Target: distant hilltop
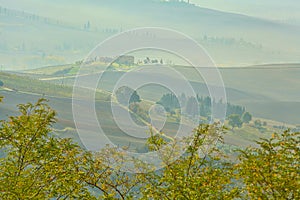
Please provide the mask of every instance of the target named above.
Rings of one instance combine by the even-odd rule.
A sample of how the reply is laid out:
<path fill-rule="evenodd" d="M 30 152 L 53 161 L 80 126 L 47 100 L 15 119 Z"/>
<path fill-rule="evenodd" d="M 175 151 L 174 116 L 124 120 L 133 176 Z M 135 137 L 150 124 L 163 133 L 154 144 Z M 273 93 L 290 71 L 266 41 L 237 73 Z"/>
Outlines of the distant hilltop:
<path fill-rule="evenodd" d="M 101 56 L 97 56 L 93 58 L 91 58 L 85 61 L 84 64 L 90 64 L 99 62 L 102 63 L 115 63 L 121 65 L 134 66 L 132 65 L 138 64 L 136 65 L 141 65 L 146 64 L 144 65 L 151 64 L 164 64 L 164 60 L 162 58 L 158 59 L 159 58 L 153 58 L 147 57 L 143 60 L 139 59 L 140 60 L 135 61 L 135 57 L 131 55 L 124 55 L 116 57 Z M 75 63 L 78 64 L 82 64 L 83 61 L 79 61 Z"/>

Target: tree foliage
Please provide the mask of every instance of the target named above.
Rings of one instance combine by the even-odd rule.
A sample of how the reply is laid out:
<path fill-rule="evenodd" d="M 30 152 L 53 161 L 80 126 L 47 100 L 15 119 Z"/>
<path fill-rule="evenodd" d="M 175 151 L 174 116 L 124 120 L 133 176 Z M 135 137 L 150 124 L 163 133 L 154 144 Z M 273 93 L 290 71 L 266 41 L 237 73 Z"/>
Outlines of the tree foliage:
<path fill-rule="evenodd" d="M 246 111 L 244 107 L 237 105 L 233 105 L 229 103 L 227 103 L 227 109 L 226 116 L 231 116 L 229 115 L 235 114 L 239 115 L 241 118 L 242 116 L 245 112 Z"/>
<path fill-rule="evenodd" d="M 243 124 L 243 122 L 240 117 L 240 116 L 236 114 L 233 114 L 228 117 L 229 122 L 228 122 L 231 127 L 234 128 L 236 127 L 241 128 Z"/>
<path fill-rule="evenodd" d="M 162 105 L 168 113 L 169 112 L 176 110 L 174 109 L 180 108 L 180 104 L 178 98 L 172 93 L 167 93 L 169 94 L 164 94 L 161 98 L 157 103 L 158 104 Z"/>
<path fill-rule="evenodd" d="M 63 198 L 75 198 L 79 197 L 83 198 L 89 196 L 87 191 L 82 183 L 82 175 L 79 168 L 82 163 L 78 157 L 83 153 L 80 147 L 72 143 L 70 139 L 59 139 L 51 136 L 51 126 L 55 121 L 55 111 L 46 105 L 44 100 L 40 100 L 35 104 L 29 103 L 25 105 L 19 105 L 20 116 L 12 117 L 7 121 L 2 121 L 0 129 L 0 148 L 6 152 L 6 157 L 0 159 L 0 199 L 34 199 Z"/>
<path fill-rule="evenodd" d="M 150 134 L 147 143 L 149 151 L 157 151 L 164 168 L 154 171 L 152 166 L 147 164 L 140 160 L 133 158 L 117 148 L 108 146 L 99 152 L 89 152 L 74 144 L 71 139 L 64 139 L 53 136 L 52 127 L 55 122 L 55 112 L 47 105 L 45 100 L 40 100 L 35 104 L 30 103 L 19 106 L 20 115 L 1 122 L 0 129 L 0 150 L 5 151 L 5 155 L 0 159 L 0 199 L 236 199 L 300 199 L 300 133 L 287 131 L 281 134 L 275 132 L 271 139 L 262 139 L 257 142 L 258 146 L 239 150 L 239 156 L 237 162 L 232 162 L 222 150 L 224 128 L 218 124 L 208 125 L 199 125 L 195 130 L 193 135 L 183 138 L 166 138 L 163 133 L 159 134 Z M 179 156 L 175 161 L 171 159 L 176 153 L 177 147 L 185 147 L 185 153 Z"/>
<path fill-rule="evenodd" d="M 140 98 L 140 97 L 136 91 L 126 86 L 122 86 L 124 87 L 120 87 L 116 92 L 116 97 L 119 103 L 126 106 L 131 104 L 132 103 L 136 103 L 141 101 Z"/>
<path fill-rule="evenodd" d="M 243 188 L 245 195 L 253 199 L 300 199 L 300 133 L 293 133 L 288 130 L 281 134 L 274 133 L 271 139 L 262 139 L 258 142 L 259 148 L 248 148 L 245 150 L 241 150 L 240 158 L 240 163 L 237 165 L 240 178 L 243 180 L 244 188 Z"/>
<path fill-rule="evenodd" d="M 223 141 L 221 134 L 222 134 L 223 128 L 216 124 L 214 125 L 201 125 L 195 129 L 194 135 L 184 139 L 185 144 L 189 144 L 186 153 L 175 162 L 170 161 L 169 156 L 169 152 L 164 152 L 161 154 L 166 167 L 158 172 L 146 174 L 145 189 L 142 190 L 143 194 L 143 199 L 221 199 L 232 198 L 238 195 L 238 190 L 233 185 L 233 179 L 230 179 L 233 175 L 232 165 L 222 159 L 224 156 L 221 151 L 214 147 L 205 149 L 205 146 L 212 145 L 214 141 Z M 149 143 L 153 150 L 159 151 L 162 145 L 168 142 L 161 137 L 157 135 L 149 138 Z M 171 152 L 174 149 L 170 149 Z"/>
<path fill-rule="evenodd" d="M 242 119 L 243 123 L 248 123 L 252 120 L 252 116 L 249 112 L 245 112 L 242 116 Z"/>

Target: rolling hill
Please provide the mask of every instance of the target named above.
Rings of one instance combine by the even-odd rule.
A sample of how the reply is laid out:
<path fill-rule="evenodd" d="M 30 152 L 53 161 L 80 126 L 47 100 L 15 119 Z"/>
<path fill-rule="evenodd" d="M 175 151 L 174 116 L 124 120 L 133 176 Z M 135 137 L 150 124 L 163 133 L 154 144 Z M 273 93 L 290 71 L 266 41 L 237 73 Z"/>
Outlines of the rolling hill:
<path fill-rule="evenodd" d="M 299 64 L 283 64 L 299 62 L 300 48 L 300 28 L 296 26 L 240 14 L 218 11 L 181 2 L 173 2 L 134 0 L 71 0 L 48 0 L 41 1 L 35 0 L 0 0 L 0 70 L 17 71 L 12 73 L 0 72 L 0 79 L 5 83 L 5 88 L 1 88 L 1 95 L 5 96 L 5 104 L 0 105 L 2 119 L 15 112 L 15 105 L 29 101 L 33 102 L 43 96 L 50 99 L 50 103 L 58 112 L 59 122 L 57 126 L 58 132 L 76 136 L 72 113 L 71 101 L 72 87 L 80 64 L 67 64 L 80 61 L 100 42 L 108 37 L 126 30 L 138 27 L 157 27 L 168 28 L 180 31 L 192 37 L 204 47 L 218 66 L 227 66 L 219 69 L 224 80 L 229 103 L 245 106 L 255 117 L 279 121 L 275 123 L 300 124 L 299 114 L 300 110 L 299 80 L 300 68 Z M 100 74 L 104 75 L 98 95 L 96 105 L 98 118 L 104 121 L 104 128 L 118 144 L 125 145 L 131 140 L 140 146 L 144 141 L 130 138 L 115 126 L 112 115 L 109 109 L 113 106 L 123 109 L 118 103 L 111 105 L 108 99 L 109 93 L 118 79 L 127 72 L 123 70 L 104 71 L 105 66 L 99 66 L 87 70 L 86 79 L 93 79 Z M 196 92 L 203 96 L 208 96 L 207 88 L 204 81 L 188 67 L 173 62 L 172 67 L 186 75 Z M 168 90 L 155 87 L 148 87 L 138 90 L 139 94 L 150 101 L 155 102 Z M 147 74 L 170 80 L 175 87 L 182 90 L 178 80 L 170 75 L 159 77 L 159 69 L 156 74 Z M 169 123 L 165 130 L 171 133 L 176 124 Z M 87 117 L 85 124 L 93 133 L 95 127 L 90 124 Z M 240 131 L 250 135 L 249 131 L 254 127 L 250 125 Z M 232 132 L 237 142 L 247 143 L 244 136 L 238 140 Z M 260 65 L 264 63 L 284 63 L 273 65 Z M 161 39 L 162 35 L 154 35 L 154 39 Z M 261 132 L 255 132 L 253 138 L 258 137 Z M 175 39 L 169 36 L 170 43 Z M 193 56 L 197 56 L 197 52 L 192 52 Z M 39 66 L 51 66 L 41 68 Z M 269 131 L 274 130 L 269 127 Z"/>
<path fill-rule="evenodd" d="M 300 95 L 298 91 L 300 90 L 299 86 L 300 64 L 271 64 L 265 65 L 236 68 L 219 68 L 221 74 L 225 84 L 228 101 L 235 104 L 245 106 L 254 116 L 267 119 L 271 119 L 285 123 L 300 124 L 299 115 Z M 65 66 L 48 67 L 35 70 L 27 71 L 30 76 L 44 80 L 51 83 L 61 84 L 63 79 L 66 85 L 72 86 L 75 78 L 74 70 L 70 70 L 70 65 Z M 208 95 L 207 87 L 201 77 L 195 76 L 195 72 L 193 68 L 185 66 L 172 66 L 179 72 L 188 77 L 196 92 L 204 96 Z M 106 71 L 101 82 L 101 87 L 111 92 L 116 82 L 126 71 Z M 140 90 L 139 92 L 141 95 L 154 101 L 158 101 L 162 94 L 168 91 L 161 88 L 153 87 L 148 87 Z M 179 81 L 174 77 L 169 77 L 175 86 Z M 57 72 L 66 73 L 57 75 Z M 90 69 L 92 73 L 95 69 Z M 178 85 L 179 90 L 182 86 Z M 160 74 L 152 74 L 157 76 Z M 77 66 L 72 67 L 76 69 Z M 102 70 L 106 68 L 104 66 Z"/>
<path fill-rule="evenodd" d="M 126 1 L 116 0 L 109 1 L 103 0 L 74 1 L 62 0 L 58 6 L 55 1 L 46 0 L 42 2 L 35 0 L 22 1 L 18 0 L 0 1 L 1 10 L 0 15 L 0 34 L 2 39 L 0 43 L 0 54 L 3 68 L 10 70 L 14 69 L 35 68 L 39 66 L 69 63 L 84 58 L 91 49 L 109 36 L 132 28 L 149 26 L 169 28 L 188 34 L 204 46 L 219 66 L 238 66 L 259 63 L 284 62 L 298 62 L 300 40 L 298 36 L 300 32 L 300 28 L 298 27 L 233 13 L 228 13 L 199 7 L 191 4 L 166 2 L 131 0 Z"/>

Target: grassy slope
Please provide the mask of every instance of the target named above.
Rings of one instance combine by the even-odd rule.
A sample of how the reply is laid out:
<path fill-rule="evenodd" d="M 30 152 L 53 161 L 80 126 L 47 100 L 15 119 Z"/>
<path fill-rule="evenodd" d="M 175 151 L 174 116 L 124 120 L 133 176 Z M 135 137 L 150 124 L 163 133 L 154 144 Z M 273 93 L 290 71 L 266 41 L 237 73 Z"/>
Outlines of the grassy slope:
<path fill-rule="evenodd" d="M 146 140 L 141 139 L 137 139 L 126 134 L 118 128 L 113 119 L 110 109 L 110 103 L 104 102 L 97 102 L 96 105 L 98 119 L 104 132 L 105 132 L 107 137 L 115 144 L 121 146 L 129 145 L 130 144 L 133 149 L 142 147 L 145 141 Z M 50 104 L 58 113 L 58 123 L 54 126 L 55 133 L 61 136 L 66 137 L 70 137 L 74 138 L 76 142 L 81 143 L 80 139 L 76 131 L 73 120 L 72 115 L 71 100 L 66 99 L 54 98 L 49 97 Z M 250 145 L 252 145 L 254 141 L 261 137 L 267 137 L 274 131 L 279 131 L 277 129 L 272 128 L 272 125 L 281 125 L 281 123 L 268 121 L 267 131 L 263 133 L 260 132 L 251 125 L 245 125 L 243 128 L 232 131 L 229 130 L 225 137 L 226 144 L 232 145 L 238 147 L 244 147 Z M 24 94 L 9 92 L 1 92 L 1 94 L 5 96 L 5 100 L 3 104 L 0 104 L 0 115 L 1 119 L 6 119 L 8 116 L 17 114 L 15 105 L 26 102 L 35 102 L 39 97 L 34 95 Z M 169 122 L 163 131 L 168 135 L 176 130 L 177 125 Z M 96 145 L 99 138 L 94 138 L 91 142 Z M 83 134 L 81 137 L 85 137 Z M 93 126 L 91 123 L 90 127 Z"/>
<path fill-rule="evenodd" d="M 235 104 L 246 106 L 247 109 L 256 116 L 262 118 L 271 119 L 287 123 L 298 124 L 300 123 L 299 115 L 300 101 L 299 87 L 300 83 L 299 74 L 300 76 L 300 64 L 271 64 L 273 65 L 256 66 L 240 68 L 220 68 L 221 75 L 222 75 L 227 92 L 228 101 Z M 208 95 L 206 86 L 203 83 L 203 79 L 196 74 L 194 69 L 189 67 L 175 66 L 173 67 L 190 80 L 191 80 L 197 92 L 204 95 Z M 111 91 L 116 82 L 125 72 L 107 72 L 103 77 L 102 85 L 100 86 L 107 90 Z M 153 101 L 157 101 L 163 93 L 169 92 L 161 88 L 152 86 L 140 90 L 139 92 L 143 97 L 148 98 Z M 40 68 L 37 72 L 41 76 L 41 74 L 45 74 L 49 77 L 61 77 L 63 74 L 56 75 L 57 72 L 61 72 L 71 68 L 68 66 L 62 66 L 58 67 Z M 65 80 L 66 83 L 72 85 L 73 83 L 74 77 L 67 79 L 66 77 L 73 75 L 72 69 L 71 71 L 66 73 Z M 54 83 L 61 83 L 61 79 L 53 80 Z M 96 69 L 90 69 L 90 72 L 94 70 Z"/>
<path fill-rule="evenodd" d="M 60 85 L 56 85 L 49 83 L 40 81 L 32 78 L 28 76 L 21 76 L 14 74 L 6 73 L 2 73 L 1 71 L 0 76 L 0 80 L 4 81 L 4 87 L 15 90 L 25 92 L 32 93 L 43 94 L 51 96 L 55 96 L 53 95 L 64 97 L 71 97 L 72 95 L 72 88 L 70 87 L 64 87 Z"/>
<path fill-rule="evenodd" d="M 292 27 L 248 17 L 192 7 L 178 7 L 165 4 L 158 9 L 152 4 L 128 4 L 125 8 L 120 4 L 107 3 L 102 9 L 106 10 L 103 16 L 97 15 L 93 17 L 94 13 L 99 11 L 99 3 L 87 4 L 81 9 L 83 5 L 78 1 L 74 6 L 73 10 L 86 10 L 82 15 L 75 12 L 68 12 L 69 23 L 73 23 L 77 16 L 81 18 L 75 29 L 62 25 L 51 25 L 40 22 L 12 16 L 1 17 L 1 37 L 3 41 L 10 45 L 6 50 L 0 52 L 4 61 L 12 61 L 18 55 L 19 60 L 9 65 L 16 65 L 33 62 L 31 66 L 59 62 L 65 62 L 69 60 L 80 59 L 94 46 L 100 41 L 112 33 L 106 33 L 89 31 L 81 31 L 82 24 L 91 19 L 92 24 L 100 23 L 105 22 L 105 26 L 118 29 L 123 26 L 127 28 L 144 25 L 151 26 L 151 25 L 167 27 L 187 32 L 197 39 L 205 34 L 213 37 L 243 39 L 256 44 L 262 44 L 267 49 L 283 49 L 279 52 L 272 52 L 272 55 L 264 54 L 258 49 L 250 50 L 244 47 L 232 48 L 232 46 L 223 45 L 221 40 L 212 44 L 208 43 L 207 47 L 220 63 L 225 62 L 223 57 L 238 62 L 253 62 L 254 57 L 256 62 L 278 59 L 283 59 L 293 60 L 298 53 L 298 29 Z M 284 103 L 288 104 L 299 99 L 296 92 L 298 83 L 297 75 L 298 71 L 288 72 L 284 70 L 279 71 L 274 74 L 269 71 L 249 71 L 222 72 L 227 86 L 245 91 L 249 96 L 244 95 L 243 102 L 238 97 L 235 102 L 242 102 L 249 106 L 258 116 L 271 118 L 273 114 L 280 117 L 280 112 L 277 108 L 284 108 L 277 102 L 284 96 Z M 0 78 L 8 87 L 27 92 L 45 93 L 49 95 L 58 95 L 62 97 L 70 97 L 71 88 L 66 86 L 61 87 L 60 80 L 56 81 L 57 85 L 17 76 L 1 73 Z M 49 97 L 52 105 L 59 113 L 60 124 L 58 128 L 72 127 L 62 132 L 69 134 L 74 132 L 71 111 L 71 102 L 67 99 Z M 16 104 L 35 100 L 42 95 L 1 91 L 6 97 L 6 104 L 1 105 L 1 118 L 14 112 Z M 112 133 L 111 137 L 121 144 L 125 144 L 132 139 L 123 134 L 119 130 L 114 128 L 115 124 L 112 121 L 112 117 L 107 111 L 109 105 L 104 101 L 99 103 L 99 117 L 103 118 L 106 130 Z M 26 8 L 39 7 L 38 11 L 51 17 L 61 16 L 54 13 L 56 2 L 47 1 L 48 6 L 35 5 L 36 1 L 25 2 Z M 250 127 L 246 127 L 233 133 L 234 138 L 238 138 L 240 133 L 255 134 L 236 141 L 235 145 L 242 141 L 252 139 L 260 135 Z M 287 112 L 283 117 L 288 116 L 298 122 L 298 112 L 294 109 L 298 104 L 294 102 L 295 104 L 283 110 Z M 262 106 L 250 106 L 254 98 L 266 94 L 270 97 L 260 102 Z M 0 1 L 1 5 L 12 4 L 18 1 Z M 285 35 L 287 39 L 284 44 L 279 38 Z M 20 50 L 24 42 L 27 50 Z M 43 52 L 51 61 L 43 58 Z M 69 2 L 64 0 L 64 5 L 68 7 Z M 183 13 L 183 15 L 174 15 L 174 13 Z M 274 98 L 273 105 L 269 98 Z M 206 30 L 204 34 L 199 28 Z M 92 13 L 90 7 L 95 7 Z M 228 97 L 235 99 L 234 95 Z M 261 34 L 256 34 L 259 29 Z M 227 52 L 232 52 L 228 57 Z M 108 87 L 111 82 L 106 82 Z M 65 10 L 64 6 L 59 9 Z M 58 8 L 57 12 L 62 13 Z M 50 77 L 54 74 L 50 72 Z M 244 98 L 249 98 L 247 102 Z M 133 14 L 132 9 L 136 10 Z M 59 60 L 64 58 L 68 60 Z M 267 59 L 263 58 L 267 55 Z M 69 73 L 74 74 L 74 71 Z"/>
<path fill-rule="evenodd" d="M 4 80 L 4 83 L 8 84 L 12 84 L 17 88 L 27 90 L 29 89 L 28 84 L 36 90 L 40 90 L 44 91 L 48 89 L 50 93 L 58 97 L 54 97 L 48 96 L 49 102 L 54 109 L 58 111 L 58 122 L 54 127 L 56 135 L 57 134 L 64 137 L 73 137 L 77 143 L 81 143 L 80 139 L 76 131 L 72 114 L 72 100 L 59 95 L 61 91 L 54 88 L 53 84 L 19 76 L 15 75 L 10 75 L 5 73 L 1 73 L 0 80 Z M 143 147 L 145 140 L 132 137 L 128 135 L 118 128 L 114 120 L 114 118 L 111 112 L 111 103 L 104 101 L 97 101 L 96 104 L 97 116 L 103 130 L 108 138 L 115 144 L 121 146 L 128 145 L 130 144 L 132 149 Z M 227 144 L 240 147 L 244 147 L 248 145 L 252 145 L 254 140 L 256 140 L 260 137 L 264 137 L 268 136 L 277 129 L 272 128 L 273 125 L 283 125 L 280 123 L 272 121 L 268 127 L 266 132 L 262 133 L 260 132 L 251 125 L 246 125 L 242 128 L 231 131 L 225 137 Z M 12 91 L 3 91 L 2 89 L 1 94 L 5 96 L 5 100 L 4 104 L 0 104 L 0 118 L 5 120 L 8 116 L 16 114 L 16 105 L 21 103 L 30 102 L 35 102 L 42 95 L 27 93 L 23 93 Z M 170 121 L 168 121 L 163 131 L 168 135 L 172 135 L 178 127 L 177 123 Z M 94 138 L 91 142 L 97 145 L 98 138 Z M 87 124 L 94 132 L 93 124 L 88 124 L 88 120 Z"/>

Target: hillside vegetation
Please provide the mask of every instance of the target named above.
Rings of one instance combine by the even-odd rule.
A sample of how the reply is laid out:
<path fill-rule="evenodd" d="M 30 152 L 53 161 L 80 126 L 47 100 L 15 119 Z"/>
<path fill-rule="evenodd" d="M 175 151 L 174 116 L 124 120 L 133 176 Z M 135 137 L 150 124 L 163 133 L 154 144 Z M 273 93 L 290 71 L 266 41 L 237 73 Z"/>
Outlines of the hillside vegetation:
<path fill-rule="evenodd" d="M 273 120 L 288 124 L 300 124 L 298 116 L 300 105 L 299 85 L 300 65 L 296 63 L 294 64 L 273 64 L 234 68 L 219 68 L 221 74 L 226 88 L 227 98 L 230 103 L 243 106 L 255 116 L 261 118 Z M 80 65 L 76 64 L 66 65 L 40 68 L 36 70 L 25 71 L 28 76 L 48 82 L 60 85 L 63 83 L 66 86 L 73 86 Z M 85 66 L 85 76 L 93 78 L 102 76 L 99 87 L 107 91 L 112 91 L 117 80 L 129 71 L 134 69 L 138 69 L 144 66 L 139 66 L 119 67 L 117 64 L 114 69 L 107 70 L 106 65 L 104 63 L 93 66 Z M 185 76 L 191 83 L 196 93 L 202 96 L 209 96 L 206 84 L 203 79 L 193 67 L 178 65 L 169 65 L 174 69 Z M 149 85 L 142 88 L 138 91 L 143 98 L 156 102 L 164 94 L 169 92 L 161 87 L 153 86 Z M 178 88 L 182 87 L 178 83 L 178 79 L 168 74 L 163 74 L 160 78 L 167 78 Z M 159 74 L 153 74 L 159 78 Z M 98 74 L 94 75 L 95 71 Z"/>
<path fill-rule="evenodd" d="M 144 161 L 133 158 L 127 154 L 125 146 L 121 152 L 119 148 L 107 146 L 99 152 L 87 152 L 69 139 L 62 139 L 51 134 L 53 125 L 55 121 L 55 111 L 48 107 L 43 99 L 34 104 L 24 104 L 19 106 L 19 115 L 1 122 L 0 131 L 0 148 L 5 152 L 0 159 L 0 198 L 5 199 L 78 199 L 147 199 L 151 198 L 156 199 L 232 199 L 236 198 L 247 199 L 300 199 L 299 165 L 300 161 L 300 133 L 294 133 L 287 131 L 280 133 L 274 133 L 271 138 L 261 140 L 257 142 L 258 147 L 251 147 L 236 151 L 238 159 L 233 161 L 226 156 L 231 156 L 223 151 L 222 145 L 224 130 L 220 125 L 201 125 L 196 128 L 193 135 L 181 141 L 180 146 L 187 145 L 186 152 L 174 161 L 173 159 L 177 152 L 178 145 L 176 140 L 170 141 L 157 134 L 150 134 L 148 140 L 148 150 L 158 152 L 163 167 L 156 172 L 153 166 Z M 202 148 L 210 144 L 210 148 L 203 152 Z M 168 142 L 171 146 L 165 147 Z"/>

